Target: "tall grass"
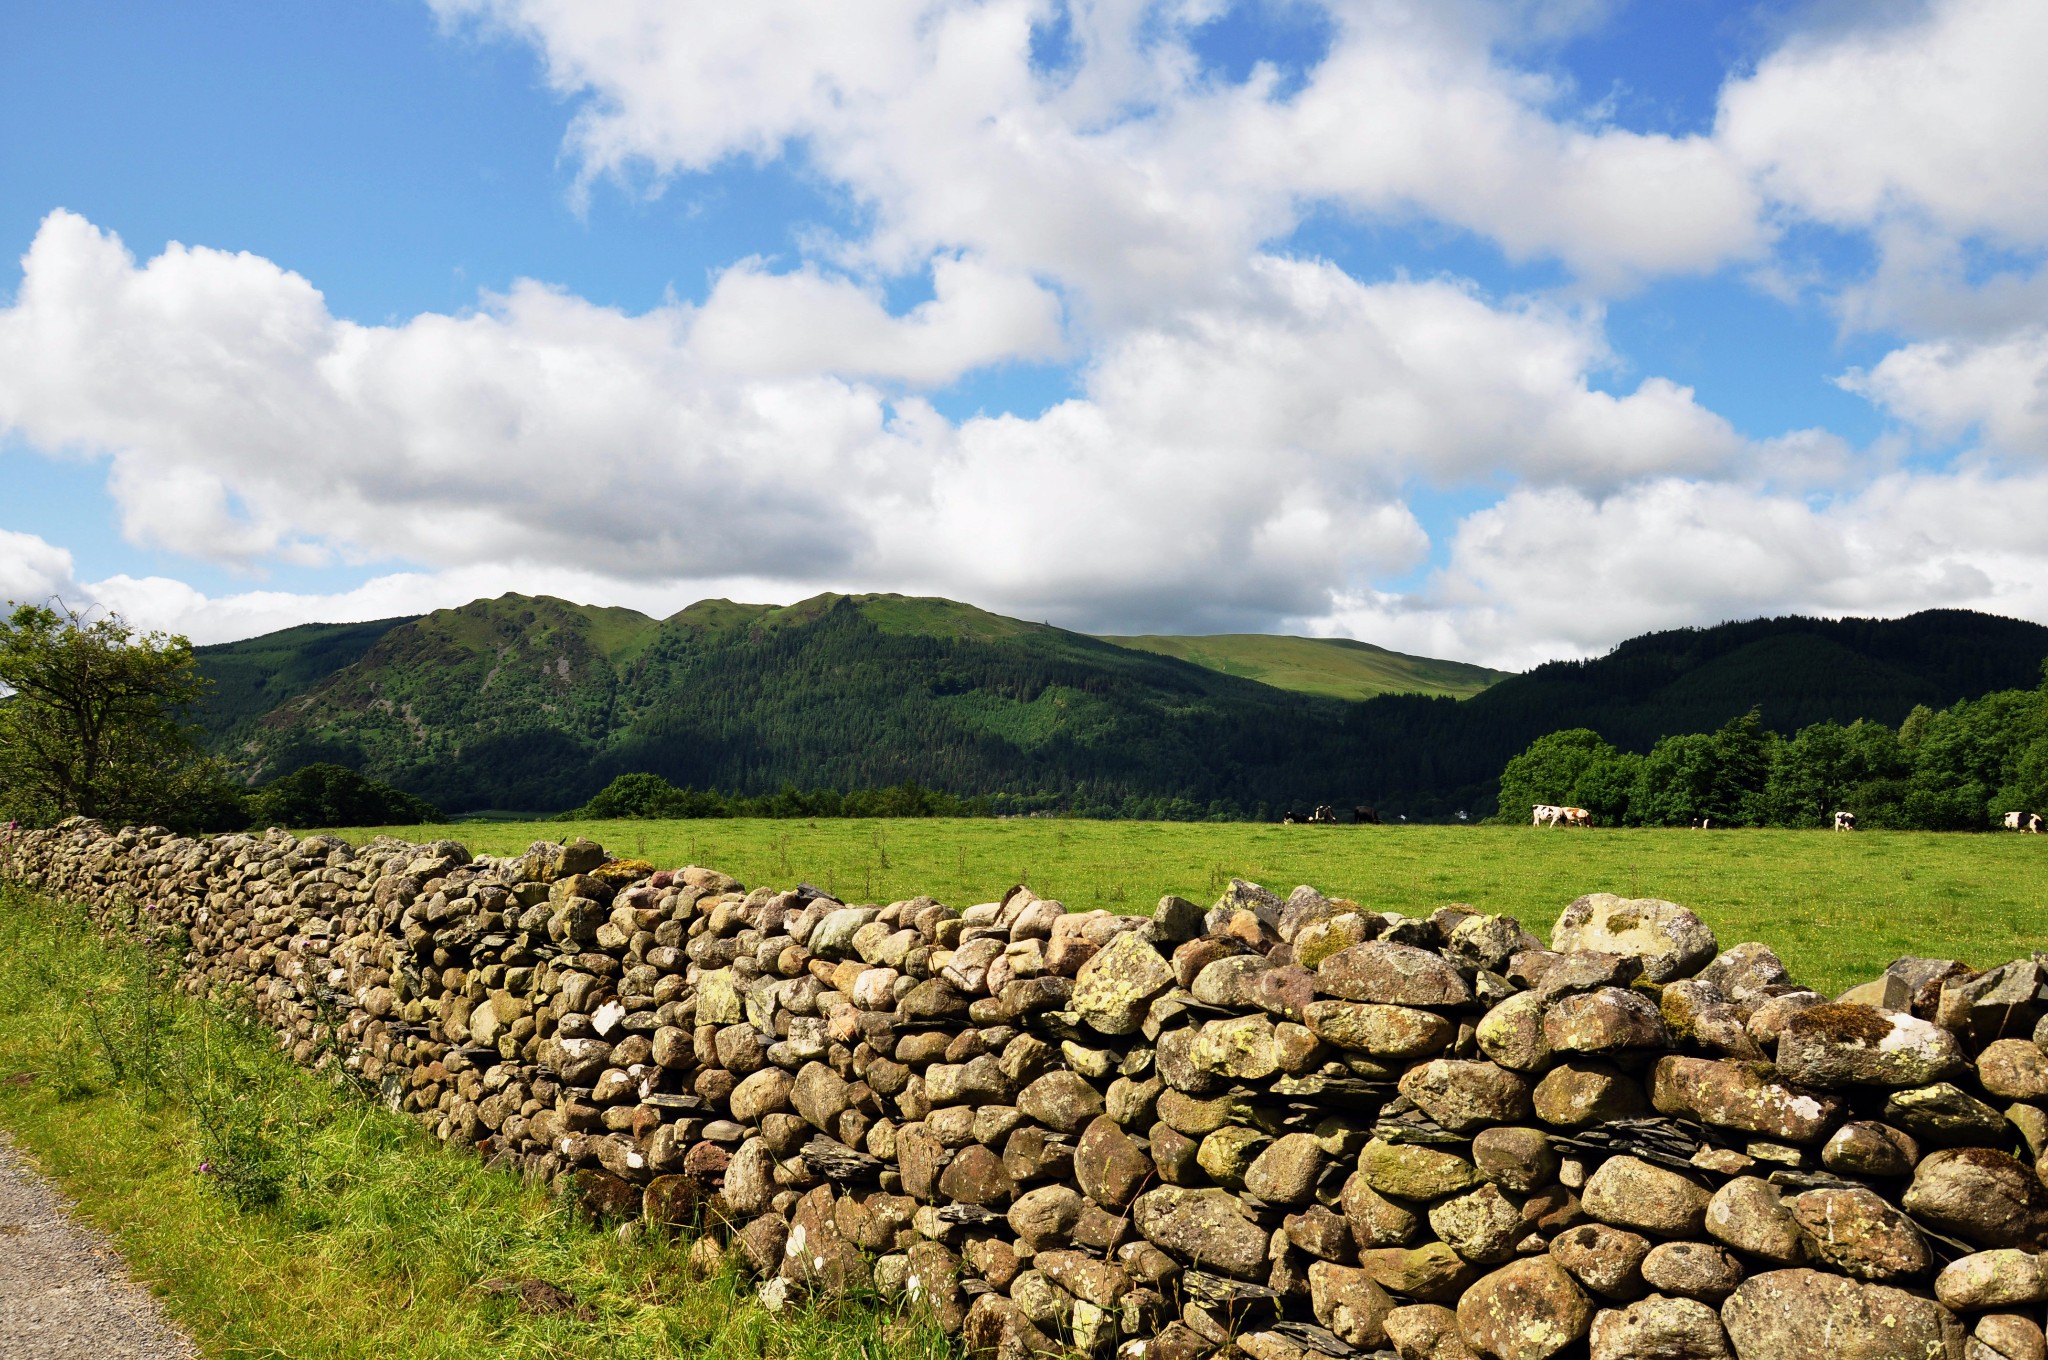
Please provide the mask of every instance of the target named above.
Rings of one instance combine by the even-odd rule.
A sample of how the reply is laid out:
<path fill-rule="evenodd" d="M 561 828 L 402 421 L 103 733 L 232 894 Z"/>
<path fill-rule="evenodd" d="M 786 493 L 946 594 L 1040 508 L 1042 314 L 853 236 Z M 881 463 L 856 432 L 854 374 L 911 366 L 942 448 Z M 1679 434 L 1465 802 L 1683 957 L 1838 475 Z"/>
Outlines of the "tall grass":
<path fill-rule="evenodd" d="M 943 1337 L 868 1300 L 770 1314 L 727 1267 L 699 1279 L 688 1268 L 690 1241 L 582 1223 L 543 1190 L 439 1145 L 353 1088 L 293 1066 L 261 1025 L 182 995 L 158 974 L 158 960 L 132 939 L 103 940 L 79 911 L 0 884 L 0 1124 L 119 1246 L 211 1356 L 326 1360 L 709 1357 L 713 1360 L 872 1360 L 942 1356 Z M 536 1279 L 567 1293 L 570 1305 L 552 1313 L 533 1312 L 517 1286 Z"/>

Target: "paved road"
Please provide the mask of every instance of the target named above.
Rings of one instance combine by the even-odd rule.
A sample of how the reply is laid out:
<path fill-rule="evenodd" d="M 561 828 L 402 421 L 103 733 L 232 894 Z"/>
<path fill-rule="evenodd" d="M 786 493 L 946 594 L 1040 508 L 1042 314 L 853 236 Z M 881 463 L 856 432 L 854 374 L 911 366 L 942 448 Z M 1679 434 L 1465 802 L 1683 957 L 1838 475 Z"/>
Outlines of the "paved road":
<path fill-rule="evenodd" d="M 189 1337 L 165 1317 L 153 1296 L 129 1277 L 123 1260 L 103 1236 L 71 1215 L 68 1205 L 28 1165 L 4 1132 L 0 1132 L 0 1356 L 8 1360 L 199 1360 L 200 1353 Z"/>

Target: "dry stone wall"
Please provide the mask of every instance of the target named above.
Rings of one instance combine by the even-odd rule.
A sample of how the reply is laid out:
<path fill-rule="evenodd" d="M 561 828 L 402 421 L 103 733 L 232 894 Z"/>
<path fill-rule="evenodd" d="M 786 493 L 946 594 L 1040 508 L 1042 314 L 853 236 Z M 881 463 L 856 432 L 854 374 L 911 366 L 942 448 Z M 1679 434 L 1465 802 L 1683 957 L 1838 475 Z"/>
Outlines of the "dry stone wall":
<path fill-rule="evenodd" d="M 587 840 L 474 859 L 461 845 L 239 835 L 200 840 L 78 821 L 0 842 L 0 874 L 180 941 L 185 986 L 252 1005 L 302 1063 L 342 1063 L 434 1135 L 557 1185 L 590 1215 L 706 1226 L 698 1251 L 737 1253 L 776 1305 L 796 1294 L 871 1289 L 929 1311 L 972 1352 L 1014 1357 L 1074 1351 L 1122 1360 L 1595 1357 L 1599 1360 L 2043 1360 L 2048 1196 L 2037 1159 L 2048 1136 L 2043 955 L 1978 972 L 1952 960 L 1909 958 L 1834 1001 L 1797 985 L 1763 944 L 1727 948 L 1684 907 L 1594 893 L 1566 907 L 1547 945 L 1512 919 L 1451 907 L 1420 917 L 1375 913 L 1302 886 L 1285 898 L 1238 881 L 1209 909 L 1169 896 L 1150 917 L 1072 912 L 1023 888 L 961 912 L 930 899 L 849 906 L 812 887 L 749 890 L 721 872 L 613 859 Z"/>

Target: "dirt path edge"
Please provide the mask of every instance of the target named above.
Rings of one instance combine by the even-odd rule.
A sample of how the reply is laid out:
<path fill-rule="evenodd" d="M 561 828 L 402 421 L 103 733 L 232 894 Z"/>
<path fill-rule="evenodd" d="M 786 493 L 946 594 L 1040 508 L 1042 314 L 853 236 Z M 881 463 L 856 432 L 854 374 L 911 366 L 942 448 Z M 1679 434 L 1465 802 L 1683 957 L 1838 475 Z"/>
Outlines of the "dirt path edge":
<path fill-rule="evenodd" d="M 0 1355 L 12 1360 L 200 1360 L 201 1352 L 188 1335 L 166 1317 L 158 1301 L 129 1275 L 126 1263 L 104 1235 L 77 1217 L 68 1203 L 0 1129 Z"/>

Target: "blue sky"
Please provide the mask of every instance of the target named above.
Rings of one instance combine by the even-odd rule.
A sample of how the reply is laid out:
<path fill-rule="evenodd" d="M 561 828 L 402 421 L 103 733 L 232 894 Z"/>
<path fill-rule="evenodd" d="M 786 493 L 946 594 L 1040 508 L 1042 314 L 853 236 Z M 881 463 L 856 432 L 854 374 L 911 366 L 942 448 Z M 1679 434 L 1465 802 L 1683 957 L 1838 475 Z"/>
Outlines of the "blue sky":
<path fill-rule="evenodd" d="M 1856 6 L 1692 0 L 1154 0 L 873 0 L 836 6 L 474 0 L 155 4 L 17 2 L 0 19 L 0 237 L 22 264 L 0 277 L 0 595 L 64 592 L 209 640 L 315 618 L 378 617 L 520 588 L 666 612 L 710 593 L 790 600 L 825 588 L 928 591 L 1099 631 L 1254 629 L 1338 634 L 1505 665 L 1599 650 L 1641 629 L 1785 611 L 1888 614 L 1952 604 L 2048 619 L 2034 509 L 2048 508 L 2043 285 L 2048 114 L 2034 85 L 2048 23 L 2019 0 Z"/>

